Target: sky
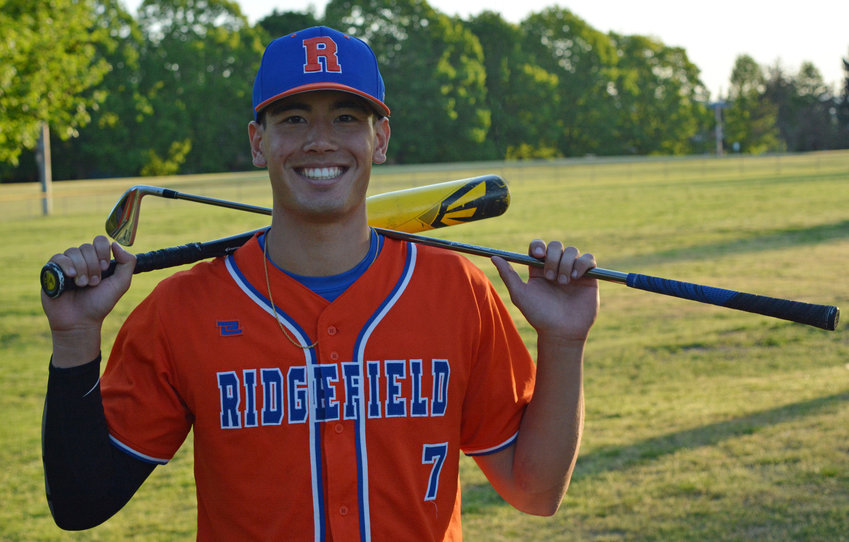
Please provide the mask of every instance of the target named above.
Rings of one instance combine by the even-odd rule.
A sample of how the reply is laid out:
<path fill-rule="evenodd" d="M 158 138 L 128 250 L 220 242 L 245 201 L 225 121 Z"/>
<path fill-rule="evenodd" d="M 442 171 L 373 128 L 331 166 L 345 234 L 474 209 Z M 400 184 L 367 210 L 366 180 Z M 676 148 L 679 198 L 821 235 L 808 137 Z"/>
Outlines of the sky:
<path fill-rule="evenodd" d="M 727 94 L 731 72 L 736 58 L 746 53 L 762 66 L 772 66 L 778 63 L 788 74 L 795 74 L 803 62 L 810 61 L 818 68 L 825 82 L 839 93 L 844 75 L 841 59 L 849 57 L 849 0 L 808 0 L 797 2 L 754 0 L 715 0 L 699 3 L 681 0 L 523 0 L 497 3 L 505 5 L 494 9 L 492 0 L 427 0 L 438 12 L 468 18 L 488 9 L 499 12 L 505 20 L 518 23 L 529 14 L 555 5 L 568 9 L 599 31 L 652 36 L 667 45 L 684 48 L 690 61 L 701 70 L 701 77 L 714 99 Z M 237 0 L 248 19 L 254 24 L 276 8 L 280 11 L 304 11 L 312 6 L 320 16 L 327 0 Z M 133 14 L 142 0 L 124 0 Z"/>

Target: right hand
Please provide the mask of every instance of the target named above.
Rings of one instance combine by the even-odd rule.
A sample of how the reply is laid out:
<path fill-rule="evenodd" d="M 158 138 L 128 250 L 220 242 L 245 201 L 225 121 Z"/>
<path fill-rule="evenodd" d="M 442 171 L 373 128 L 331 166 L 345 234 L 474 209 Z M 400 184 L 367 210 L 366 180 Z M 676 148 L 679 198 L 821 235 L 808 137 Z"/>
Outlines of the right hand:
<path fill-rule="evenodd" d="M 54 354 L 53 361 L 55 366 L 70 366 L 77 365 L 93 360 L 100 352 L 100 330 L 103 321 L 118 301 L 129 288 L 136 261 L 135 255 L 126 251 L 117 243 L 110 244 L 106 236 L 96 236 L 92 242 L 68 249 L 63 253 L 55 255 L 49 260 L 58 265 L 69 279 L 73 279 L 78 288 L 64 292 L 59 298 L 51 299 L 42 291 L 42 307 L 48 319 L 53 338 Z M 108 267 L 113 254 L 117 264 L 113 275 L 101 281 L 101 272 Z"/>

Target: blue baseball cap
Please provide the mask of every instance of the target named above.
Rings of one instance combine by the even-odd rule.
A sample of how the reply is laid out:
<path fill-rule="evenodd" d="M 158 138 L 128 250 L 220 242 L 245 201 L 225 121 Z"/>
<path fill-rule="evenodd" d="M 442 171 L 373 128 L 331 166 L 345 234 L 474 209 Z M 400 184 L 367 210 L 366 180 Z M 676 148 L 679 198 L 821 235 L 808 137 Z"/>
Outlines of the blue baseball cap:
<path fill-rule="evenodd" d="M 379 71 L 376 56 L 369 46 L 361 40 L 324 26 L 318 26 L 303 30 L 275 39 L 266 48 L 253 86 L 253 104 L 255 115 L 273 102 L 295 94 L 319 90 L 334 90 L 352 93 L 365 99 L 382 115 L 389 116 L 390 111 L 384 102 L 385 89 L 383 80 Z"/>

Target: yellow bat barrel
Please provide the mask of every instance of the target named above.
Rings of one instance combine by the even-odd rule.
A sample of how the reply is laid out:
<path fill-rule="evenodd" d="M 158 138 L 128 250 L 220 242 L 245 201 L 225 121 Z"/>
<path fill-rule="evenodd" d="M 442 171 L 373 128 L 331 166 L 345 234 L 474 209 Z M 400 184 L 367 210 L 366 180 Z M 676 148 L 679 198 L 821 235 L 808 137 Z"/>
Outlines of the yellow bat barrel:
<path fill-rule="evenodd" d="M 414 233 L 498 216 L 506 212 L 510 201 L 509 187 L 501 177 L 494 175 L 485 175 L 477 177 L 463 179 L 371 196 L 366 199 L 369 226 L 409 233 Z"/>

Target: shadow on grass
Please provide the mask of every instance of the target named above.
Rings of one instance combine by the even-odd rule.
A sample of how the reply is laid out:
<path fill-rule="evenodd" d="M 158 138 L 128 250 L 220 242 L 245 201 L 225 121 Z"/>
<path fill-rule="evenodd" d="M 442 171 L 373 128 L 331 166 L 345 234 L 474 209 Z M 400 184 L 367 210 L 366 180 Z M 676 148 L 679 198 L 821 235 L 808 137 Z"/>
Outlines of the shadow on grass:
<path fill-rule="evenodd" d="M 842 402 L 849 401 L 849 389 L 833 395 L 802 401 L 728 420 L 655 437 L 624 446 L 608 446 L 599 448 L 580 456 L 573 479 L 577 480 L 593 476 L 603 472 L 633 467 L 682 450 L 714 445 L 726 439 L 757 433 L 764 428 L 815 414 Z"/>
<path fill-rule="evenodd" d="M 781 406 L 725 421 L 667 434 L 647 439 L 627 445 L 602 447 L 580 455 L 572 480 L 576 482 L 606 472 L 620 470 L 638 466 L 682 450 L 715 445 L 723 440 L 756 433 L 767 427 L 816 414 L 842 402 L 849 401 L 849 389 L 840 393 Z M 505 503 L 487 482 L 463 485 L 463 513 L 484 513 L 487 507 Z"/>
<path fill-rule="evenodd" d="M 689 260 L 701 260 L 734 254 L 751 253 L 762 251 L 796 247 L 815 244 L 842 238 L 849 238 L 849 219 L 835 223 L 818 225 L 807 228 L 789 228 L 768 233 L 755 233 L 729 241 L 705 244 L 660 251 L 611 261 L 612 268 L 624 268 L 632 266 L 644 265 L 650 261 L 652 265 Z"/>

